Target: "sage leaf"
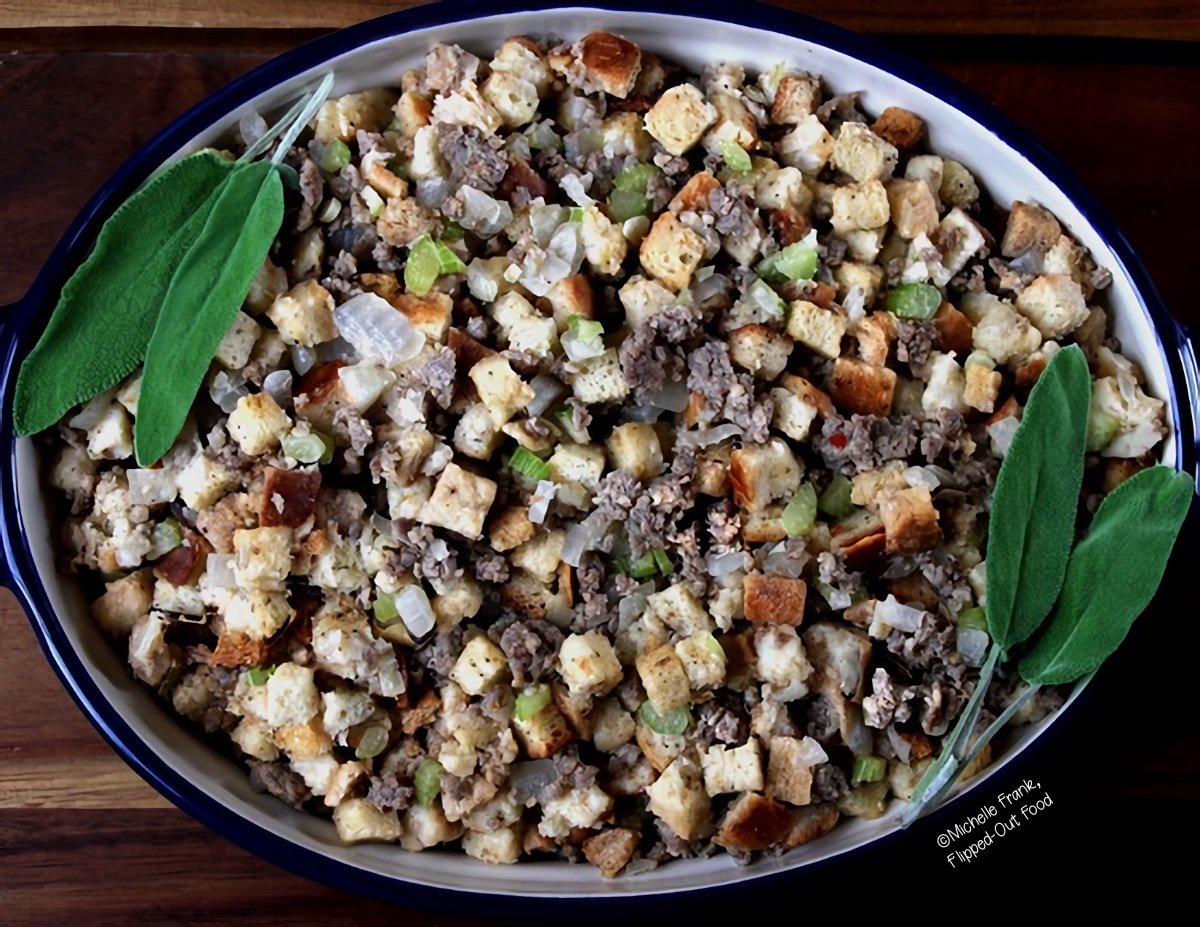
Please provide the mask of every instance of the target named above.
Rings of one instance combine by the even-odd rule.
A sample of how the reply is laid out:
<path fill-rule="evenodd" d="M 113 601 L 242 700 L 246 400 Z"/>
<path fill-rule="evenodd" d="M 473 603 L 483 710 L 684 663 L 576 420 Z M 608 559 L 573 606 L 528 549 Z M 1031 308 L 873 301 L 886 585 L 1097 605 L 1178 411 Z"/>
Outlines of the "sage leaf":
<path fill-rule="evenodd" d="M 203 228 L 184 256 L 170 284 L 146 351 L 146 358 L 134 434 L 136 456 L 140 466 L 149 466 L 161 458 L 170 448 L 180 432 L 214 354 L 248 293 L 253 277 L 265 259 L 283 220 L 283 189 L 278 171 L 269 162 L 240 163 L 226 178 Z"/>
<path fill-rule="evenodd" d="M 1058 606 L 1046 628 L 1018 664 L 1019 673 L 1027 682 L 1044 685 L 1072 682 L 1097 668 L 1122 642 L 1136 617 L 1148 606 L 1162 579 L 1171 551 L 1190 506 L 1194 490 L 1193 477 L 1160 465 L 1141 471 L 1118 487 L 1102 501 L 1088 533 L 1076 546 L 1070 558 Z"/>
<path fill-rule="evenodd" d="M 18 435 L 32 434 L 54 425 L 66 412 L 117 385 L 141 363 L 161 303 L 180 260 L 204 224 L 215 201 L 211 196 L 235 166 L 209 150 L 182 158 L 130 197 L 105 223 L 88 258 L 67 281 L 45 331 L 22 365 L 16 383 L 13 414 Z"/>
<path fill-rule="evenodd" d="M 1077 345 L 1057 350 L 1035 385 L 998 476 L 992 502 L 986 557 L 988 633 L 1006 652 L 1030 636 L 1047 616 L 1061 588 L 1072 543 L 1082 475 L 1091 385 L 1087 361 Z"/>

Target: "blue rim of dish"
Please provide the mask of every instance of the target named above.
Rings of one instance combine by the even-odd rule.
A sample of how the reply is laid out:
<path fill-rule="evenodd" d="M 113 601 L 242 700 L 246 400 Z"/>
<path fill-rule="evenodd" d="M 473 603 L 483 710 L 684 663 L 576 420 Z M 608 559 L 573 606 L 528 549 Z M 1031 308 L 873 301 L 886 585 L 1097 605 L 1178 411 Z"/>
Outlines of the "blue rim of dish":
<path fill-rule="evenodd" d="M 151 171 L 206 127 L 265 91 L 337 56 L 374 41 L 412 31 L 508 13 L 573 8 L 545 0 L 519 3 L 470 0 L 432 4 L 385 15 L 318 38 L 243 75 L 193 107 L 133 155 L 86 205 L 52 253 L 29 292 L 0 319 L 0 394 L 4 402 L 0 425 L 0 458 L 11 463 L 0 487 L 3 521 L 0 542 L 0 582 L 14 590 L 28 613 L 42 647 L 66 689 L 100 733 L 129 765 L 180 809 L 244 849 L 310 879 L 386 900 L 432 907 L 452 907 L 484 896 L 427 886 L 364 870 L 307 849 L 255 824 L 203 793 L 147 747 L 99 692 L 55 616 L 23 532 L 17 490 L 10 386 L 17 361 L 35 334 L 34 318 L 48 315 L 46 303 L 91 244 L 100 223 Z M 1194 350 L 1186 332 L 1168 313 L 1138 256 L 1107 213 L 1055 156 L 1002 112 L 931 68 L 872 40 L 808 16 L 760 3 L 732 7 L 709 0 L 620 3 L 602 1 L 577 7 L 612 13 L 658 13 L 730 23 L 794 36 L 851 55 L 936 96 L 967 115 L 1025 157 L 1067 195 L 1116 257 L 1121 269 L 1133 283 L 1170 373 L 1169 391 L 1177 441 L 1177 468 L 1196 473 L 1200 381 Z M 527 911 L 530 904 L 564 904 L 564 897 L 494 894 L 485 898 L 498 912 L 513 904 Z M 614 904 L 646 906 L 661 896 L 597 895 L 611 913 Z M 776 881 L 788 871 L 719 886 L 725 892 L 774 876 Z"/>

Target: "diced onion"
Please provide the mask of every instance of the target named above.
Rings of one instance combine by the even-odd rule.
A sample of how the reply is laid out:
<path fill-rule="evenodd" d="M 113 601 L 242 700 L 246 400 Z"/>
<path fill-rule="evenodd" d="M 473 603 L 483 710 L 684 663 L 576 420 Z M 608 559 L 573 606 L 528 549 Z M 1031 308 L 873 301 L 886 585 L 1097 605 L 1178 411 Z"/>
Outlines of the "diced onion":
<path fill-rule="evenodd" d="M 358 360 L 359 354 L 354 345 L 341 336 L 317 345 L 315 349 L 318 361 L 323 363 L 336 360 L 351 363 Z"/>
<path fill-rule="evenodd" d="M 177 480 L 173 472 L 163 469 L 129 469 L 126 474 L 130 496 L 135 503 L 143 505 L 151 505 L 173 502 L 178 494 Z"/>
<path fill-rule="evenodd" d="M 212 400 L 224 413 L 229 414 L 236 409 L 239 399 L 250 394 L 245 380 L 239 373 L 228 373 L 224 371 L 219 371 L 213 376 L 209 386 L 209 395 Z"/>
<path fill-rule="evenodd" d="M 458 191 L 464 205 L 463 215 L 458 221 L 461 226 L 485 238 L 494 236 L 512 221 L 513 215 L 511 207 L 508 203 L 498 200 L 470 186 L 464 186 Z"/>
<path fill-rule="evenodd" d="M 376 294 L 367 292 L 357 295 L 334 310 L 334 321 L 340 335 L 349 342 L 363 359 L 378 359 L 389 368 L 418 356 L 425 342 L 425 337 L 405 316 Z"/>
<path fill-rule="evenodd" d="M 632 244 L 639 244 L 645 238 L 649 231 L 651 226 L 649 218 L 644 215 L 638 215 L 625 220 L 622 224 L 622 232 L 627 241 Z"/>
<path fill-rule="evenodd" d="M 455 186 L 447 179 L 440 177 L 431 177 L 418 180 L 416 184 L 416 198 L 421 204 L 431 208 L 440 208 L 455 191 Z"/>
<path fill-rule="evenodd" d="M 672 381 L 667 383 L 659 390 L 647 397 L 649 403 L 657 408 L 666 410 L 675 413 L 683 412 L 690 403 L 690 393 L 684 381 Z"/>
<path fill-rule="evenodd" d="M 594 512 L 582 521 L 572 525 L 567 530 L 561 557 L 563 561 L 574 567 L 578 567 L 583 553 L 593 549 L 600 543 L 607 529 L 607 523 L 598 517 L 598 513 Z"/>
<path fill-rule="evenodd" d="M 536 798 L 539 793 L 558 778 L 558 773 L 552 759 L 538 759 L 513 763 L 509 770 L 509 781 L 514 793 L 514 798 L 520 805 Z"/>
<path fill-rule="evenodd" d="M 263 390 L 283 409 L 289 408 L 292 402 L 292 391 L 293 377 L 291 372 L 287 370 L 274 370 L 263 379 Z"/>
<path fill-rule="evenodd" d="M 805 736 L 801 739 L 797 758 L 802 765 L 814 766 L 829 762 L 829 758 L 826 752 L 816 740 L 809 736 Z"/>
<path fill-rule="evenodd" d="M 908 764 L 911 756 L 911 747 L 894 729 L 890 724 L 886 730 L 887 737 L 892 748 L 901 763 Z"/>
<path fill-rule="evenodd" d="M 546 204 L 539 199 L 529 206 L 529 216 L 530 228 L 539 247 L 546 248 L 550 243 L 553 236 L 560 226 L 569 221 L 569 212 L 565 207 Z"/>
<path fill-rule="evenodd" d="M 800 578 L 806 565 L 810 559 L 806 551 L 802 550 L 794 553 L 789 553 L 785 542 L 779 542 L 768 554 L 763 564 L 764 571 L 769 574 L 789 578 Z"/>
<path fill-rule="evenodd" d="M 746 567 L 747 561 L 747 554 L 741 551 L 731 551 L 718 554 L 708 554 L 706 558 L 706 564 L 708 572 L 713 578 L 721 578 Z"/>
<path fill-rule="evenodd" d="M 858 285 L 853 285 L 849 289 L 842 304 L 851 325 L 856 324 L 865 314 L 865 289 Z"/>
<path fill-rule="evenodd" d="M 549 507 L 557 492 L 558 484 L 548 480 L 539 480 L 530 504 L 528 518 L 532 524 L 543 524 L 547 515 Z"/>
<path fill-rule="evenodd" d="M 741 434 L 741 429 L 736 425 L 728 423 L 705 429 L 701 429 L 694 431 L 683 431 L 679 433 L 677 440 L 684 445 L 696 447 L 704 447 L 717 444 L 727 439 Z"/>
<path fill-rule="evenodd" d="M 253 110 L 239 120 L 238 129 L 245 147 L 249 147 L 266 135 L 270 127 L 264 118 L 257 111 Z"/>
<path fill-rule="evenodd" d="M 927 467 L 908 467 L 904 473 L 904 477 L 909 486 L 916 488 L 923 488 L 933 491 L 941 485 L 941 480 L 936 472 Z"/>
<path fill-rule="evenodd" d="M 585 254 L 582 244 L 579 222 L 568 222 L 561 225 L 553 234 L 547 248 L 548 252 L 560 258 L 570 269 L 570 274 L 577 274 L 582 266 Z"/>
<path fill-rule="evenodd" d="M 293 345 L 290 350 L 292 361 L 292 365 L 296 372 L 302 376 L 315 366 L 317 359 L 315 351 L 309 347 L 301 345 Z"/>
<path fill-rule="evenodd" d="M 1007 416 L 987 426 L 986 430 L 992 440 L 995 451 L 1002 457 L 1006 455 L 1019 425 L 1018 419 L 1014 416 Z"/>
<path fill-rule="evenodd" d="M 587 193 L 587 187 L 591 184 L 592 176 L 589 172 L 581 176 L 573 173 L 568 173 L 563 176 L 559 183 L 560 187 L 577 206 L 587 206 L 596 203 Z"/>
<path fill-rule="evenodd" d="M 813 586 L 824 599 L 832 610 L 841 610 L 849 607 L 853 602 L 852 596 L 847 592 L 838 589 L 818 579 L 813 581 Z"/>
<path fill-rule="evenodd" d="M 588 337 L 583 337 L 586 333 L 577 327 L 570 328 L 561 336 L 560 341 L 564 351 L 571 361 L 577 362 L 601 356 L 605 351 L 605 345 L 600 335 L 592 335 Z"/>
<path fill-rule="evenodd" d="M 571 275 L 572 271 L 571 265 L 556 253 L 531 246 L 525 253 L 521 265 L 519 279 L 522 285 L 536 296 L 545 296 L 555 284 Z"/>
<path fill-rule="evenodd" d="M 713 298 L 729 293 L 732 285 L 731 281 L 722 274 L 712 273 L 703 279 L 699 280 L 694 288 L 695 302 L 701 306 Z"/>
<path fill-rule="evenodd" d="M 98 425 L 108 413 L 114 400 L 115 391 L 109 391 L 91 400 L 86 404 L 68 421 L 68 425 L 72 428 L 88 431 Z"/>
<path fill-rule="evenodd" d="M 225 553 L 212 553 L 207 556 L 205 571 L 210 585 L 221 588 L 237 588 L 237 582 L 233 567 L 235 556 Z"/>
<path fill-rule="evenodd" d="M 618 631 L 623 631 L 635 620 L 641 616 L 646 607 L 648 596 L 655 592 L 655 586 L 653 582 L 645 582 L 635 588 L 629 593 L 621 597 L 618 606 Z"/>
<path fill-rule="evenodd" d="M 923 610 L 902 604 L 891 594 L 887 598 L 876 603 L 870 630 L 871 636 L 878 638 L 886 636 L 887 632 L 884 627 L 910 633 L 917 631 L 925 614 Z"/>
<path fill-rule="evenodd" d="M 420 584 L 413 583 L 403 588 L 394 598 L 394 604 L 409 634 L 415 639 L 419 640 L 431 632 L 436 624 L 436 619 L 429 601 Z"/>
<path fill-rule="evenodd" d="M 657 421 L 662 414 L 662 409 L 654 405 L 648 403 L 646 404 L 637 404 L 626 409 L 623 414 L 626 419 L 630 421 L 646 423 L 652 423 Z"/>
<path fill-rule="evenodd" d="M 987 652 L 990 641 L 987 632 L 976 628 L 966 627 L 958 627 L 956 634 L 956 648 L 966 664 L 970 666 L 976 667 L 981 665 Z"/>
<path fill-rule="evenodd" d="M 546 373 L 540 373 L 529 383 L 534 392 L 534 398 L 527 404 L 526 409 L 529 415 L 536 417 L 541 415 L 564 393 L 566 388 L 564 384 L 556 378 Z"/>

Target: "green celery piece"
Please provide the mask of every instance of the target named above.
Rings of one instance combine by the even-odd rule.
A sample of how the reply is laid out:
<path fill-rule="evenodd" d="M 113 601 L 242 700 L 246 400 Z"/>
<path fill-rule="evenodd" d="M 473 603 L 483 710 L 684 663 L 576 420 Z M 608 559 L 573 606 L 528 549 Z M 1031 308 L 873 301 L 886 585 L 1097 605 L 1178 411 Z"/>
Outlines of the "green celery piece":
<path fill-rule="evenodd" d="M 1195 489 L 1192 477 L 1160 465 L 1139 472 L 1116 488 L 1102 501 L 1087 535 L 1076 546 L 1071 555 L 1056 612 L 1018 665 L 1021 677 L 1033 684 L 1050 685 L 1072 682 L 1096 669 L 1121 644 L 1133 622 L 1151 601 L 1163 577 L 1172 548 L 1189 509 Z"/>
<path fill-rule="evenodd" d="M 213 194 L 234 168 L 234 164 L 207 150 L 179 160 L 134 194 L 104 223 L 92 253 L 68 280 L 45 331 L 21 367 L 16 384 L 13 413 L 18 434 L 32 434 L 51 426 L 70 410 L 117 385 L 142 362 L 158 311 L 176 268 L 206 220 L 216 200 Z"/>
<path fill-rule="evenodd" d="M 138 463 L 145 467 L 160 459 L 170 448 L 180 432 L 214 354 L 241 305 L 283 221 L 283 192 L 279 172 L 268 162 L 241 164 L 227 176 L 205 225 L 180 262 L 165 297 L 147 349 L 139 406 L 135 424 L 135 448 Z"/>
<path fill-rule="evenodd" d="M 1036 384 L 998 476 L 993 498 L 987 546 L 988 631 L 994 642 L 1006 652 L 1029 637 L 1038 628 L 1058 597 L 1071 549 L 1082 474 L 1091 385 L 1087 362 L 1077 345 L 1057 351 Z"/>

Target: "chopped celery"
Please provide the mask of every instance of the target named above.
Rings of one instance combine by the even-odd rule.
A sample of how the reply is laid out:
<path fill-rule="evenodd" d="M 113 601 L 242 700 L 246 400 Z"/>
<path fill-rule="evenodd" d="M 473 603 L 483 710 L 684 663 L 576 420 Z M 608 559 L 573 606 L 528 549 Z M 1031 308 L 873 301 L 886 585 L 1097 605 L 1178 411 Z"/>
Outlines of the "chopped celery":
<path fill-rule="evenodd" d="M 386 205 L 384 200 L 379 193 L 369 186 L 364 186 L 359 194 L 365 204 L 368 208 L 370 216 L 375 219 L 380 215 Z"/>
<path fill-rule="evenodd" d="M 816 272 L 818 261 L 818 250 L 803 242 L 796 242 L 765 258 L 754 268 L 760 278 L 775 283 L 812 279 Z"/>
<path fill-rule="evenodd" d="M 549 705 L 551 698 L 550 686 L 544 684 L 527 687 L 516 695 L 514 711 L 517 720 L 526 721 L 532 718 Z"/>
<path fill-rule="evenodd" d="M 382 628 L 386 628 L 401 619 L 396 606 L 394 596 L 387 593 L 380 592 L 373 604 L 373 613 L 376 624 Z"/>
<path fill-rule="evenodd" d="M 509 466 L 531 479 L 539 481 L 549 479 L 551 474 L 550 466 L 535 454 L 524 447 L 518 447 L 512 455 L 509 461 Z"/>
<path fill-rule="evenodd" d="M 687 708 L 678 708 L 660 715 L 649 701 L 644 701 L 639 708 L 639 716 L 648 728 L 655 733 L 667 735 L 679 735 L 686 731 L 691 720 L 690 714 Z"/>
<path fill-rule="evenodd" d="M 729 168 L 736 173 L 741 174 L 751 173 L 752 163 L 750 156 L 743 147 L 730 138 L 720 145 L 719 153 Z"/>
<path fill-rule="evenodd" d="M 414 792 L 417 803 L 423 807 L 430 807 L 441 790 L 441 775 L 443 768 L 440 763 L 434 760 L 425 759 L 420 764 L 414 777 Z"/>
<path fill-rule="evenodd" d="M 439 262 L 440 274 L 448 274 L 465 273 L 467 268 L 465 264 L 454 251 L 449 248 L 443 241 L 435 241 L 434 244 Z"/>
<path fill-rule="evenodd" d="M 386 729 L 379 725 L 374 725 L 363 730 L 358 746 L 355 751 L 356 758 L 361 760 L 374 758 L 386 749 L 389 737 Z"/>
<path fill-rule="evenodd" d="M 660 548 L 655 548 L 652 552 L 652 556 L 659 571 L 663 576 L 668 576 L 674 571 L 674 564 L 669 557 L 664 549 Z"/>
<path fill-rule="evenodd" d="M 567 330 L 576 334 L 580 340 L 589 341 L 604 334 L 603 324 L 578 314 L 573 314 L 567 318 Z"/>
<path fill-rule="evenodd" d="M 886 306 L 896 317 L 907 319 L 927 320 L 933 318 L 941 304 L 942 298 L 940 291 L 935 287 L 926 283 L 905 283 L 889 291 L 886 297 Z"/>
<path fill-rule="evenodd" d="M 1090 410 L 1087 426 L 1086 450 L 1090 452 L 1102 451 L 1114 440 L 1121 429 L 1121 422 L 1115 417 L 1097 408 L 1094 404 Z"/>
<path fill-rule="evenodd" d="M 961 628 L 972 628 L 985 631 L 987 630 L 987 621 L 985 608 L 980 607 L 971 607 L 960 612 L 957 619 L 957 625 Z"/>
<path fill-rule="evenodd" d="M 282 448 L 286 456 L 290 457 L 301 463 L 309 464 L 313 463 L 328 464 L 332 459 L 334 446 L 332 441 L 323 434 L 313 431 L 306 435 L 289 435 L 282 440 Z"/>
<path fill-rule="evenodd" d="M 336 198 L 330 198 L 322 205 L 316 215 L 316 219 L 320 222 L 325 223 L 329 223 L 335 220 L 340 214 L 342 209 L 342 202 Z"/>
<path fill-rule="evenodd" d="M 784 315 L 787 311 L 787 304 L 774 290 L 768 283 L 761 279 L 754 279 L 747 290 L 747 295 L 752 299 L 763 309 L 774 314 Z"/>
<path fill-rule="evenodd" d="M 851 780 L 853 785 L 866 782 L 876 782 L 882 780 L 886 773 L 887 762 L 882 757 L 871 755 L 856 755 L 854 761 Z"/>
<path fill-rule="evenodd" d="M 644 555 L 636 560 L 626 563 L 626 574 L 634 578 L 644 579 L 655 575 L 658 569 L 657 563 L 652 551 Z"/>
<path fill-rule="evenodd" d="M 613 220 L 622 223 L 635 217 L 645 215 L 649 207 L 649 201 L 644 193 L 631 190 L 613 189 L 608 198 L 609 214 Z"/>
<path fill-rule="evenodd" d="M 996 361 L 991 356 L 984 352 L 980 351 L 973 351 L 967 357 L 964 365 L 977 364 L 987 367 L 989 369 L 995 369 L 996 365 Z"/>
<path fill-rule="evenodd" d="M 151 547 L 148 553 L 148 559 L 156 559 L 163 556 L 181 545 L 183 541 L 182 528 L 177 520 L 169 518 L 155 525 L 151 532 Z"/>
<path fill-rule="evenodd" d="M 447 241 L 457 241 L 462 239 L 465 235 L 465 231 L 461 225 L 453 220 L 445 219 L 443 227 L 442 238 Z"/>
<path fill-rule="evenodd" d="M 333 139 L 321 148 L 318 159 L 318 165 L 323 172 L 330 173 L 337 173 L 349 163 L 351 158 L 351 153 L 346 143 L 338 139 Z"/>
<path fill-rule="evenodd" d="M 246 679 L 249 684 L 255 686 L 260 686 L 266 683 L 273 671 L 273 667 L 265 667 L 260 666 L 249 669 L 246 673 Z"/>
<path fill-rule="evenodd" d="M 704 631 L 702 642 L 707 650 L 714 655 L 724 659 L 725 653 L 722 647 L 713 634 Z"/>
<path fill-rule="evenodd" d="M 815 524 L 817 511 L 817 496 L 814 488 L 811 483 L 805 482 L 798 489 L 792 499 L 784 509 L 782 515 L 782 525 L 786 534 L 790 537 L 794 537 L 806 535 L 812 530 Z"/>
<path fill-rule="evenodd" d="M 624 170 L 614 179 L 613 186 L 615 190 L 645 194 L 649 179 L 654 176 L 661 175 L 662 171 L 655 165 L 647 163 L 639 163 Z"/>
<path fill-rule="evenodd" d="M 441 272 L 441 262 L 437 247 L 432 239 L 426 233 L 411 244 L 404 270 L 404 282 L 407 290 L 418 295 L 428 294 Z"/>
<path fill-rule="evenodd" d="M 389 159 L 386 166 L 389 171 L 399 177 L 406 180 L 411 179 L 411 173 L 409 164 L 398 158 Z"/>
<path fill-rule="evenodd" d="M 842 474 L 835 474 L 830 483 L 821 494 L 818 500 L 818 507 L 820 511 L 836 519 L 844 518 L 852 514 L 855 508 L 851 500 L 852 485 L 850 480 Z"/>
<path fill-rule="evenodd" d="M 569 210 L 569 222 L 577 223 L 582 221 L 584 213 L 583 207 L 577 206 L 572 206 Z"/>

